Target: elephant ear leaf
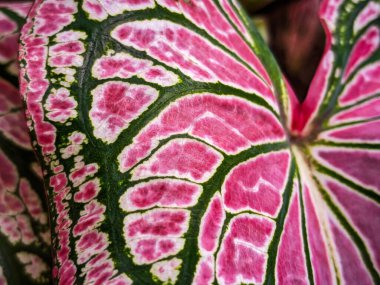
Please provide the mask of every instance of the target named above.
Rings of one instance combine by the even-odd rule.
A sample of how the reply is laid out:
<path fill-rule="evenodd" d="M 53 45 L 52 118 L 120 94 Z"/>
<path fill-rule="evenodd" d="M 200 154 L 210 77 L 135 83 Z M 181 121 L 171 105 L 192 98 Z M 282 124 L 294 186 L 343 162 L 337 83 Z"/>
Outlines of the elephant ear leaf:
<path fill-rule="evenodd" d="M 21 91 L 27 106 L 28 121 L 34 137 L 34 145 L 43 162 L 53 229 L 54 263 L 54 276 L 58 284 L 259 284 L 288 283 L 335 284 L 346 278 L 373 283 L 379 281 L 375 258 L 379 251 L 368 245 L 362 232 L 363 225 L 351 225 L 350 212 L 331 198 L 317 176 L 320 172 L 310 151 L 322 140 L 294 140 L 290 133 L 302 137 L 308 124 L 326 116 L 310 116 L 296 100 L 288 101 L 288 89 L 274 59 L 245 14 L 235 1 L 120 0 L 48 1 L 35 1 L 21 35 L 20 72 Z M 376 225 L 370 224 L 378 208 L 375 193 L 361 199 L 372 207 L 369 227 L 374 230 Z M 349 256 L 340 255 L 343 241 L 350 247 Z M 370 191 L 356 191 L 356 187 L 348 193 L 360 197 Z M 296 116 L 305 118 L 305 123 L 293 127 Z M 343 17 L 339 10 L 330 9 L 338 20 Z M 318 104 L 318 113 L 330 109 L 324 104 Z M 334 1 L 325 1 L 323 5 L 328 6 Z M 332 79 L 326 86 L 334 86 Z M 365 204 L 360 210 L 370 209 Z"/>
<path fill-rule="evenodd" d="M 32 3 L 0 3 L 0 284 L 18 285 L 23 284 L 50 284 L 51 280 L 50 273 L 50 228 L 48 222 L 47 208 L 41 170 L 33 151 L 23 109 L 22 102 L 17 89 L 18 85 L 17 74 L 17 48 L 20 29 L 25 20 L 28 11 Z"/>

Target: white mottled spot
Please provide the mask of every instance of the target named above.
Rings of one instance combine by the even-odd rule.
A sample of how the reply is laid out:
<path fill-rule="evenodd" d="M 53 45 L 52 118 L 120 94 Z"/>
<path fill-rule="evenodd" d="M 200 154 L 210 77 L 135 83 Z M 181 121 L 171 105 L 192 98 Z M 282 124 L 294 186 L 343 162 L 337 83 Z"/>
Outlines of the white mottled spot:
<path fill-rule="evenodd" d="M 175 284 L 176 281 L 179 274 L 179 270 L 182 263 L 182 260 L 181 260 L 177 258 L 172 258 L 174 259 L 158 262 L 152 265 L 152 267 L 150 271 L 152 275 L 162 282 L 166 282 L 166 284 Z"/>
<path fill-rule="evenodd" d="M 40 279 L 42 274 L 48 271 L 49 269 L 47 265 L 41 258 L 34 254 L 26 252 L 18 252 L 16 255 L 18 259 L 21 263 L 25 265 L 25 270 L 28 275 L 33 279 Z"/>

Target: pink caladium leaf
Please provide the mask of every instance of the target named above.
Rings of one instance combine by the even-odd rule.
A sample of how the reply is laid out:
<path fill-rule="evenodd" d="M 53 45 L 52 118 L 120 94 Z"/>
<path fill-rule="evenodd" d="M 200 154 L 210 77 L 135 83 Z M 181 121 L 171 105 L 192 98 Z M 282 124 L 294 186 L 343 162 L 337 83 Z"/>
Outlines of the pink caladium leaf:
<path fill-rule="evenodd" d="M 300 104 L 285 81 L 273 57 L 244 12 L 234 0 L 123 0 L 47 1 L 35 1 L 22 32 L 20 54 L 20 83 L 35 147 L 43 162 L 51 212 L 53 235 L 55 282 L 59 284 L 373 284 L 379 284 L 380 252 L 377 234 L 380 230 L 379 183 L 380 137 L 378 99 L 380 85 L 376 77 L 379 64 L 379 4 L 374 1 L 322 1 L 320 14 L 327 33 L 326 51 L 304 103 Z"/>
<path fill-rule="evenodd" d="M 23 109 L 21 98 L 18 91 L 17 69 L 17 48 L 20 29 L 32 4 L 30 1 L 23 3 L 0 3 L 0 284 L 18 285 L 25 284 L 51 284 L 51 273 L 50 228 L 48 219 L 46 199 L 41 170 L 33 151 Z"/>

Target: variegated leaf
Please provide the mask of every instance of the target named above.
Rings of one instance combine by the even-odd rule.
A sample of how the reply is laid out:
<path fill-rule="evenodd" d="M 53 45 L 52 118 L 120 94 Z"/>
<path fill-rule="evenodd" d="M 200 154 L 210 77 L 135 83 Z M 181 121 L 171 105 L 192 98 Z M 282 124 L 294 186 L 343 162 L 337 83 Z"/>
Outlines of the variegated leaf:
<path fill-rule="evenodd" d="M 321 20 L 326 32 L 327 42 L 324 55 L 304 103 L 300 106 L 291 101 L 292 115 L 291 122 L 293 134 L 299 137 L 301 142 L 298 152 L 299 160 L 308 165 L 310 172 L 303 175 L 303 183 L 311 197 L 320 202 L 316 208 L 320 222 L 324 229 L 328 255 L 333 273 L 332 277 L 343 283 L 379 284 L 380 256 L 379 240 L 376 233 L 380 232 L 380 186 L 379 182 L 380 166 L 380 82 L 377 77 L 380 70 L 380 4 L 376 1 L 324 1 L 321 6 Z M 317 260 L 311 263 L 315 269 Z"/>
<path fill-rule="evenodd" d="M 0 284 L 50 284 L 51 280 L 50 267 L 51 262 L 50 243 L 50 228 L 48 223 L 47 208 L 41 170 L 33 151 L 23 109 L 22 102 L 17 87 L 17 47 L 20 28 L 25 21 L 26 16 L 32 3 L 0 3 Z"/>
<path fill-rule="evenodd" d="M 299 105 L 269 51 L 237 3 L 232 0 L 139 0 L 109 1 L 105 0 L 63 1 L 45 0 L 34 3 L 21 37 L 21 91 L 26 102 L 28 118 L 35 140 L 36 149 L 44 162 L 49 201 L 52 205 L 52 226 L 55 231 L 53 242 L 55 253 L 54 276 L 58 284 L 306 284 L 379 284 L 378 213 L 378 134 L 349 131 L 346 126 L 356 124 L 357 106 L 375 96 L 379 86 L 372 71 L 378 65 L 378 3 L 371 1 L 323 1 L 321 9 L 328 37 L 326 52 L 304 104 Z M 343 116 L 350 121 L 332 125 Z M 336 138 L 336 130 L 347 133 Z M 367 130 L 377 130 L 369 124 Z"/>

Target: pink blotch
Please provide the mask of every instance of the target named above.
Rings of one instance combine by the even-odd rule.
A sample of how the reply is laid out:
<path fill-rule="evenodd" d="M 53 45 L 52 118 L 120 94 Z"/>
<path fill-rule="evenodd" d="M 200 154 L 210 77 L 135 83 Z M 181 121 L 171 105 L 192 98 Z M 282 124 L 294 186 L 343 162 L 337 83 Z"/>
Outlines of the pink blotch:
<path fill-rule="evenodd" d="M 343 78 L 345 80 L 352 72 L 359 65 L 368 58 L 375 52 L 379 49 L 380 37 L 380 33 L 379 28 L 375 27 L 371 27 L 365 32 L 355 44 L 352 50 L 349 58 L 346 67 Z"/>
<path fill-rule="evenodd" d="M 81 211 L 81 216 L 74 227 L 73 228 L 73 234 L 74 236 L 78 236 L 90 231 L 91 230 L 96 228 L 100 223 L 100 222 L 104 220 L 104 216 L 103 214 L 105 213 L 106 207 L 95 200 L 94 200 L 87 204 L 86 204 L 83 211 Z"/>
<path fill-rule="evenodd" d="M 56 148 L 54 144 L 55 143 L 56 135 L 56 129 L 52 124 L 45 122 L 41 120 L 41 121 L 35 124 L 35 128 L 34 129 L 36 133 L 38 143 L 39 143 L 42 148 L 43 154 L 50 154 L 54 152 Z M 40 112 L 43 109 L 39 107 L 37 108 L 41 109 L 34 113 Z"/>
<path fill-rule="evenodd" d="M 368 150 L 359 150 L 347 149 L 339 150 L 332 148 L 324 148 L 318 150 L 317 154 L 320 159 L 326 163 L 329 168 L 334 167 L 344 176 L 348 176 L 349 180 L 351 177 L 358 181 L 362 184 L 373 189 L 379 193 L 380 191 L 379 167 L 380 163 L 380 152 Z"/>
<path fill-rule="evenodd" d="M 65 173 L 60 173 L 50 177 L 50 181 L 49 186 L 52 187 L 54 192 L 58 193 L 65 187 L 66 187 L 68 180 L 67 182 L 67 177 Z"/>
<path fill-rule="evenodd" d="M 82 145 L 83 143 L 87 143 L 86 139 L 86 135 L 80 132 L 76 131 L 74 131 L 68 138 L 68 143 L 66 147 L 60 149 L 61 154 L 63 159 L 67 159 L 73 156 L 76 156 L 82 149 Z"/>
<path fill-rule="evenodd" d="M 170 179 L 159 180 L 154 180 L 146 183 L 142 183 L 128 189 L 126 193 L 121 197 L 120 202 L 121 208 L 127 211 L 133 211 L 151 208 L 155 206 L 166 207 L 189 207 L 195 205 L 200 194 L 202 190 L 200 186 L 188 182 Z"/>
<path fill-rule="evenodd" d="M 54 197 L 55 206 L 59 214 L 58 217 L 59 224 L 56 229 L 64 228 L 70 224 L 71 224 L 71 222 L 68 218 L 68 213 L 67 206 L 68 208 L 68 203 L 64 201 L 69 193 L 70 191 L 70 187 L 65 187 L 57 194 Z"/>
<path fill-rule="evenodd" d="M 336 22 L 339 16 L 339 11 L 341 7 L 344 2 L 343 0 L 334 0 L 330 1 L 323 1 L 320 10 L 320 17 L 328 28 L 330 32 L 334 31 L 336 26 Z"/>
<path fill-rule="evenodd" d="M 31 149 L 31 143 L 29 133 L 25 119 L 25 114 L 21 111 L 14 113 L 10 113 L 6 115 L 0 117 L 0 131 L 3 135 L 16 144 L 26 149 Z"/>
<path fill-rule="evenodd" d="M 76 250 L 78 257 L 78 264 L 83 264 L 87 262 L 91 258 L 103 252 L 107 248 L 109 243 L 108 238 L 106 234 L 99 231 L 95 229 L 81 235 L 79 239 L 76 243 Z"/>
<path fill-rule="evenodd" d="M 83 43 L 79 41 L 70 41 L 72 42 L 60 43 L 56 44 L 50 47 L 49 52 L 50 55 L 71 54 L 80 54 L 84 52 L 85 50 Z"/>
<path fill-rule="evenodd" d="M 110 259 L 110 253 L 106 250 L 98 254 L 97 254 L 86 263 L 83 271 L 86 272 L 84 282 L 86 284 L 95 284 L 99 285 L 106 284 L 119 284 L 121 285 L 130 284 L 129 278 L 124 274 L 117 276 L 112 277 L 113 274 L 115 274 L 114 267 L 114 263 Z"/>
<path fill-rule="evenodd" d="M 161 61 L 174 68 L 178 68 L 185 74 L 196 80 L 206 82 L 215 82 L 219 81 L 225 84 L 244 89 L 261 95 L 273 105 L 277 108 L 277 104 L 272 90 L 259 78 L 255 74 L 222 50 L 214 46 L 203 38 L 184 27 L 174 23 L 163 20 L 147 20 L 145 21 L 138 21 L 121 24 L 111 33 L 112 37 L 124 44 L 146 52 L 157 60 Z M 211 5 L 210 1 L 205 4 Z M 185 58 L 183 54 L 187 55 Z"/>
<path fill-rule="evenodd" d="M 145 80 L 149 82 L 155 83 L 165 87 L 175 85 L 179 80 L 178 76 L 172 72 L 171 72 L 167 70 L 161 66 L 152 66 L 147 69 L 140 74 L 138 76 Z"/>
<path fill-rule="evenodd" d="M 375 99 L 371 100 L 359 105 L 355 105 L 347 110 L 338 113 L 330 119 L 330 123 L 333 124 L 343 123 L 361 120 L 368 119 L 369 119 L 380 116 L 380 98 L 373 98 Z"/>
<path fill-rule="evenodd" d="M 85 284 L 89 284 L 100 285 L 104 284 L 112 277 L 113 271 L 113 266 L 112 261 L 108 260 L 102 264 L 90 268 L 86 275 L 85 282 Z"/>
<path fill-rule="evenodd" d="M 330 180 L 328 180 L 326 189 L 334 195 L 334 196 L 344 208 L 350 219 L 355 226 L 359 231 L 362 237 L 366 239 L 371 250 L 369 250 L 376 266 L 380 271 L 380 245 L 377 238 L 380 231 L 380 207 L 374 202 L 358 194 L 353 190 L 347 187 Z"/>
<path fill-rule="evenodd" d="M 373 121 L 371 122 L 367 122 L 335 129 L 325 132 L 321 133 L 320 136 L 322 138 L 326 138 L 330 140 L 336 141 L 357 142 L 370 142 L 368 143 L 376 142 L 380 142 L 380 121 Z M 380 112 L 379 115 L 380 117 Z"/>
<path fill-rule="evenodd" d="M 72 182 L 74 187 L 78 186 L 84 182 L 87 178 L 88 177 L 92 177 L 93 175 L 97 173 L 99 167 L 97 163 L 91 163 L 86 165 L 82 162 L 78 162 L 80 163 L 76 163 L 75 168 L 71 170 L 69 177 Z"/>
<path fill-rule="evenodd" d="M 124 230 L 126 239 L 139 238 L 146 236 L 150 237 L 154 236 L 161 237 L 171 237 L 180 236 L 186 231 L 188 226 L 189 212 L 185 210 L 178 209 L 174 210 L 170 209 L 158 209 L 148 211 L 142 214 L 131 214 L 127 216 L 124 221 Z"/>
<path fill-rule="evenodd" d="M 40 197 L 37 194 L 34 189 L 32 189 L 30 184 L 25 178 L 21 178 L 23 179 L 20 179 L 19 189 L 20 197 L 21 197 L 31 216 L 34 220 L 38 221 L 42 224 L 46 224 L 47 220 L 44 214 Z"/>
<path fill-rule="evenodd" d="M 17 24 L 7 16 L 3 13 L 0 13 L 0 35 L 3 37 L 9 34 L 16 32 L 17 28 Z M 11 7 L 12 6 L 8 7 L 11 8 Z"/>
<path fill-rule="evenodd" d="M 212 198 L 204 216 L 201 221 L 198 242 L 202 253 L 205 252 L 208 254 L 213 254 L 216 250 L 219 243 L 220 234 L 221 234 L 225 218 L 225 214 L 221 198 L 219 192 Z"/>
<path fill-rule="evenodd" d="M 145 77 L 150 78 L 161 78 L 159 77 L 163 76 L 163 71 L 159 68 L 152 68 L 154 67 L 150 68 L 145 74 Z"/>
<path fill-rule="evenodd" d="M 69 137 L 70 142 L 73 144 L 79 145 L 83 143 L 85 141 L 86 137 L 86 135 L 80 132 L 75 131 L 75 132 L 72 133 Z"/>
<path fill-rule="evenodd" d="M 108 13 L 105 11 L 103 7 L 98 0 L 84 0 L 82 6 L 83 10 L 89 14 L 89 18 L 92 19 L 99 20 L 103 20 L 107 18 L 108 17 Z"/>
<path fill-rule="evenodd" d="M 63 123 L 72 117 L 76 116 L 77 112 L 75 110 L 78 104 L 74 98 L 70 94 L 69 90 L 65 88 L 60 88 L 55 92 L 49 95 L 46 101 L 45 107 L 48 112 L 46 116 L 51 120 L 57 122 Z"/>
<path fill-rule="evenodd" d="M 64 210 L 60 211 L 59 217 L 58 215 L 59 221 L 55 230 L 57 235 L 59 239 L 59 248 L 60 249 L 56 250 L 56 255 L 58 260 L 61 265 L 65 264 L 69 259 L 69 255 L 71 251 L 71 249 L 69 245 L 69 241 L 70 235 L 69 229 L 72 223 L 71 220 L 68 220 L 68 212 L 67 210 Z"/>
<path fill-rule="evenodd" d="M 277 215 L 282 203 L 282 195 L 286 184 L 290 162 L 290 157 L 289 152 L 285 151 L 275 152 L 267 154 L 261 155 L 237 166 L 228 174 L 222 189 L 222 194 L 224 203 L 228 210 L 232 212 L 240 212 L 246 210 L 251 210 L 274 217 Z"/>
<path fill-rule="evenodd" d="M 58 285 L 74 285 L 76 280 L 75 275 L 77 270 L 75 265 L 74 264 L 71 260 L 67 260 L 58 270 L 58 276 L 57 274 Z"/>
<path fill-rule="evenodd" d="M 36 241 L 37 238 L 34 233 L 33 230 L 30 219 L 27 215 L 21 214 L 23 215 L 17 215 L 16 218 L 18 228 L 21 234 L 21 239 L 22 243 L 28 245 Z"/>
<path fill-rule="evenodd" d="M 349 104 L 355 103 L 360 100 L 368 98 L 370 96 L 374 95 L 380 91 L 380 80 L 378 76 L 380 72 L 380 64 L 376 64 L 369 65 L 360 70 L 360 71 L 345 88 L 342 94 L 339 98 L 340 105 L 345 106 Z"/>
<path fill-rule="evenodd" d="M 94 266 L 97 266 L 104 263 L 110 257 L 110 253 L 107 251 L 102 251 L 102 252 L 98 254 L 92 258 L 85 264 L 85 268 L 90 268 Z"/>
<path fill-rule="evenodd" d="M 261 283 L 264 281 L 267 258 L 267 250 L 275 228 L 275 223 L 269 219 L 255 215 L 247 214 L 243 214 L 233 218 L 230 223 L 228 230 L 223 240 L 221 248 L 217 256 L 216 272 L 218 282 L 222 284 L 251 283 Z"/>
<path fill-rule="evenodd" d="M 134 263 L 141 264 L 151 263 L 177 253 L 183 248 L 184 242 L 183 238 L 180 238 L 188 228 L 189 212 L 185 210 L 156 209 L 148 211 L 142 214 L 129 214 L 124 220 L 124 235 L 127 247 L 130 248 L 131 252 L 134 256 Z"/>
<path fill-rule="evenodd" d="M 21 237 L 20 231 L 19 231 L 16 219 L 13 217 L 6 215 L 0 215 L 0 232 L 7 237 L 12 244 L 16 244 L 15 243 L 20 241 Z"/>
<path fill-rule="evenodd" d="M 368 272 L 365 268 L 363 261 L 360 256 L 358 250 L 350 239 L 340 226 L 334 222 L 330 220 L 330 226 L 331 226 L 334 239 L 335 246 L 339 255 L 340 267 L 342 271 L 345 284 L 354 284 L 369 285 L 373 284 L 370 276 Z"/>
<path fill-rule="evenodd" d="M 304 186 L 303 190 L 304 196 L 304 202 L 306 213 L 306 227 L 308 239 L 309 248 L 311 260 L 311 267 L 313 268 L 314 276 L 314 281 L 316 285 L 325 285 L 334 284 L 329 261 L 328 251 L 326 247 L 327 246 L 326 242 L 323 237 L 322 228 L 316 212 L 314 204 L 311 199 L 308 187 Z"/>
<path fill-rule="evenodd" d="M 380 9 L 380 4 L 372 1 L 369 1 L 367 4 L 361 11 L 356 18 L 354 24 L 354 31 L 357 32 L 360 30 L 372 21 L 379 17 Z"/>
<path fill-rule="evenodd" d="M 19 35 L 17 34 L 13 34 L 3 37 L 0 38 L 0 61 L 2 64 L 5 63 L 15 60 L 17 57 L 18 43 L 18 39 Z"/>
<path fill-rule="evenodd" d="M 238 132 L 234 131 L 231 126 L 216 118 L 210 117 L 201 118 L 194 123 L 191 133 L 195 136 L 206 139 L 208 141 L 214 144 L 223 150 L 228 150 L 227 153 L 236 153 L 250 146 L 250 141 L 243 136 Z"/>
<path fill-rule="evenodd" d="M 207 256 L 201 258 L 197 266 L 197 267 L 194 278 L 193 285 L 209 285 L 213 284 L 214 278 L 214 260 L 213 256 Z"/>
<path fill-rule="evenodd" d="M 71 23 L 74 19 L 73 14 L 77 13 L 77 4 L 72 1 L 57 1 L 51 0 L 42 2 L 38 7 L 34 22 L 34 27 L 35 33 L 46 36 L 50 36 L 55 34 Z"/>
<path fill-rule="evenodd" d="M 276 279 L 279 284 L 289 285 L 296 284 L 309 284 L 306 266 L 303 241 L 301 229 L 301 219 L 298 190 L 298 185 L 295 185 L 293 191 L 298 191 L 292 198 L 288 212 L 279 246 L 276 265 Z"/>
<path fill-rule="evenodd" d="M 54 167 L 53 170 L 54 173 L 57 174 L 63 171 L 64 169 L 63 165 L 61 165 Z"/>
<path fill-rule="evenodd" d="M 74 200 L 75 202 L 84 203 L 90 202 L 92 200 L 97 196 L 100 190 L 100 182 L 98 178 L 89 181 L 81 185 L 78 192 L 74 194 Z"/>
<path fill-rule="evenodd" d="M 94 126 L 94 132 L 95 136 L 109 143 L 114 142 L 122 131 L 128 127 L 129 123 L 145 111 L 151 103 L 155 101 L 158 96 L 158 91 L 149 86 L 129 84 L 122 82 L 110 81 L 101 85 L 100 85 L 92 91 L 93 100 L 90 112 L 90 117 Z"/>
<path fill-rule="evenodd" d="M 58 54 L 60 55 L 55 55 L 50 57 L 48 63 L 50 66 L 55 67 L 70 67 L 72 66 L 79 67 L 83 65 L 83 57 L 79 55 L 73 54 Z"/>
<path fill-rule="evenodd" d="M 19 214 L 24 211 L 24 206 L 22 202 L 19 197 L 12 193 L 7 192 L 3 193 L 0 192 L 0 214 L 12 215 L 16 215 Z"/>
<path fill-rule="evenodd" d="M 251 145 L 283 140 L 285 139 L 285 134 L 283 129 L 275 117 L 266 110 L 250 103 L 248 101 L 232 96 L 225 96 L 209 94 L 198 94 L 184 97 L 171 104 L 151 123 L 147 125 L 133 141 L 132 145 L 126 147 L 119 156 L 120 169 L 123 173 L 130 168 L 143 158 L 147 156 L 156 145 L 158 141 L 176 134 L 188 133 L 198 137 L 221 149 L 229 154 L 235 154 L 247 148 Z M 226 140 L 226 134 L 229 135 L 232 142 Z M 228 131 L 224 134 L 222 131 Z M 248 146 L 245 141 L 249 142 Z"/>
<path fill-rule="evenodd" d="M 184 243 L 183 238 L 140 238 L 128 241 L 127 240 L 127 244 L 131 249 L 131 253 L 134 257 L 134 262 L 137 264 L 150 264 L 159 260 L 178 253 L 183 247 Z"/>
<path fill-rule="evenodd" d="M 218 152 L 206 145 L 195 140 L 189 139 L 174 139 L 169 142 L 158 150 L 148 161 L 136 167 L 133 172 L 132 179 L 136 180 L 152 176 L 174 176 L 180 178 L 186 178 L 196 182 L 202 182 L 207 181 L 212 174 L 221 163 L 222 157 Z"/>
<path fill-rule="evenodd" d="M 116 77 L 125 78 L 129 78 L 138 74 L 148 69 L 152 64 L 152 62 L 147 60 L 135 58 L 130 55 L 126 53 L 119 53 L 109 56 L 103 56 L 95 61 L 94 65 L 92 69 L 93 76 L 98 79 L 104 79 Z"/>
<path fill-rule="evenodd" d="M 190 5 L 182 1 L 178 1 L 178 7 L 186 17 L 196 25 L 204 29 L 216 39 L 234 52 L 251 66 L 252 66 L 254 70 L 264 78 L 260 83 L 270 84 L 271 82 L 269 77 L 265 69 L 251 48 L 237 32 L 237 29 L 229 22 L 227 18 L 212 0 L 203 0 L 201 5 Z M 227 8 L 227 13 L 233 22 L 238 25 L 240 32 L 246 32 L 244 25 L 240 22 L 230 6 L 224 2 L 220 4 L 225 8 Z M 173 6 L 172 2 L 177 2 L 174 0 L 169 1 L 161 1 L 161 6 Z"/>

